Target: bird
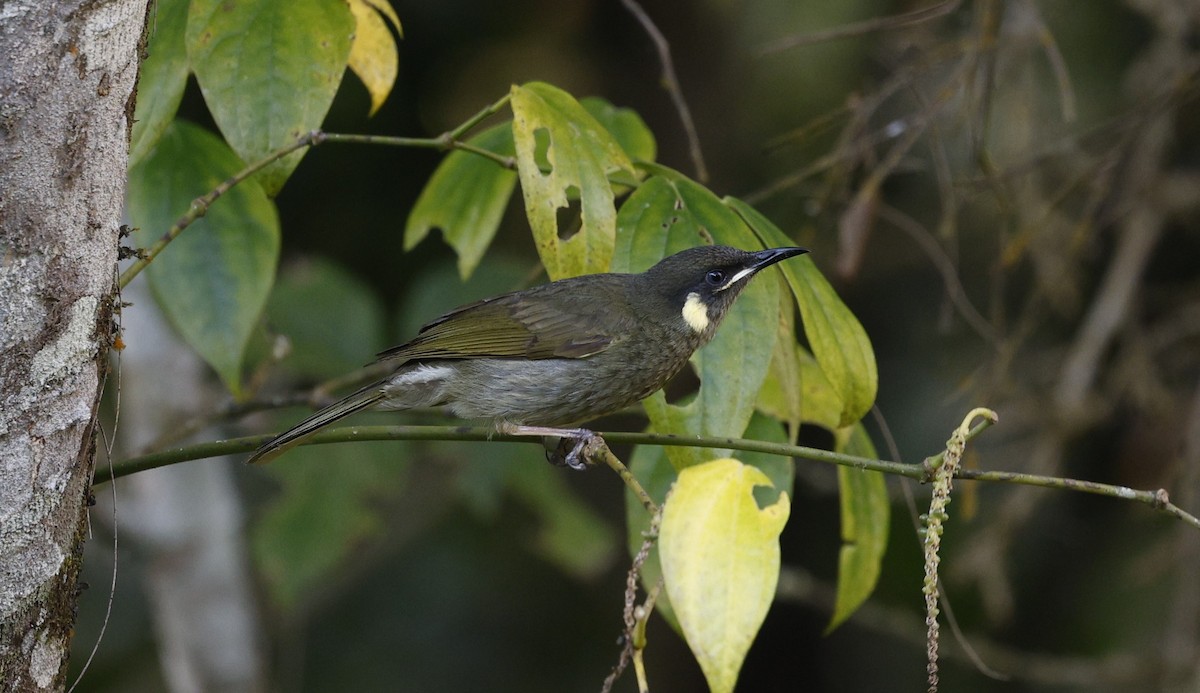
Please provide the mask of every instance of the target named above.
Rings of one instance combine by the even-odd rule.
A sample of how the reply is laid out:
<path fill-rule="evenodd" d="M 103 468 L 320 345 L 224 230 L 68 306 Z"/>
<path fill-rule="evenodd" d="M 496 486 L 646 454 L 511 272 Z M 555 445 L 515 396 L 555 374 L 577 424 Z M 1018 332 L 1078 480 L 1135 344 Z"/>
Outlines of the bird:
<path fill-rule="evenodd" d="M 258 448 L 247 462 L 267 462 L 334 422 L 364 409 L 401 410 L 439 405 L 462 419 L 490 420 L 498 433 L 533 436 L 574 443 L 561 461 L 578 470 L 587 467 L 583 448 L 596 435 L 581 424 L 630 406 L 657 391 L 682 370 L 694 352 L 711 340 L 740 292 L 757 273 L 777 262 L 809 252 L 805 247 L 783 247 L 749 251 L 721 245 L 701 245 L 670 255 L 642 273 L 598 273 L 567 278 L 462 305 L 424 325 L 412 340 L 377 354 L 378 366 L 390 374 L 309 416 Z"/>

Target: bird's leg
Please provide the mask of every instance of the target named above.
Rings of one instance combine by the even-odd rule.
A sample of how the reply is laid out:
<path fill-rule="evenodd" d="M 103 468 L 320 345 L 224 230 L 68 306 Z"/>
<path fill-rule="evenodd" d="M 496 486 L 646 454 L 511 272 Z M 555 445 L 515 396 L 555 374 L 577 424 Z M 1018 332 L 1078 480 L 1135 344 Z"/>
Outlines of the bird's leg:
<path fill-rule="evenodd" d="M 558 439 L 558 443 L 553 449 L 547 448 L 547 459 L 553 464 L 563 464 L 575 470 L 585 470 L 588 465 L 587 459 L 594 445 L 602 443 L 602 439 L 592 431 L 584 428 L 561 428 L 518 425 L 500 421 L 496 426 L 498 432 L 506 435 L 532 436 Z M 571 448 L 563 452 L 568 443 Z"/>

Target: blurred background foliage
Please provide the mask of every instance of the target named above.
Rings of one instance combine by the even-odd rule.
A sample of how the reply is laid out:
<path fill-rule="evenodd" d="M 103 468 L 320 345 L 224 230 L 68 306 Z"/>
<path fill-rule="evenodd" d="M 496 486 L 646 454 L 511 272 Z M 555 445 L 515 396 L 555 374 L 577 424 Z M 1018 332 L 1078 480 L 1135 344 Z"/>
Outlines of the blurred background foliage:
<path fill-rule="evenodd" d="M 974 444 L 966 464 L 1168 490 L 1185 510 L 1200 511 L 1200 103 L 1200 5 L 1175 0 L 798 3 L 785 0 L 647 2 L 643 5 L 669 41 L 715 191 L 749 200 L 812 253 L 871 335 L 879 362 L 879 407 L 904 462 L 936 453 L 967 408 L 986 404 L 1002 421 Z M 595 691 L 616 659 L 625 568 L 623 489 L 613 476 L 549 470 L 533 446 L 442 443 L 364 443 L 295 451 L 282 465 L 233 471 L 254 571 L 257 673 L 224 690 Z M 1200 535 L 1148 509 L 1108 499 L 1006 485 L 960 483 L 943 545 L 943 579 L 959 624 L 994 679 L 943 629 L 943 690 L 998 691 L 1200 690 Z M 469 282 L 459 283 L 454 255 L 435 233 L 405 253 L 404 221 L 441 155 L 426 150 L 327 145 L 311 150 L 277 198 L 284 251 L 277 285 L 255 344 L 258 392 L 285 392 L 345 374 L 447 307 L 542 280 L 523 210 L 510 204 L 496 241 Z M 404 31 L 396 90 L 371 119 L 367 91 L 352 77 L 342 82 L 326 130 L 431 137 L 455 126 L 516 84 L 536 79 L 638 111 L 656 135 L 659 161 L 696 175 L 651 40 L 620 2 L 528 0 L 504 3 L 394 0 Z M 924 490 L 893 481 L 893 534 L 878 591 L 863 610 L 826 637 L 839 544 L 836 474 L 831 467 L 798 464 L 779 597 L 745 664 L 739 690 L 917 691 L 925 689 L 920 553 L 907 496 Z M 104 641 L 78 691 L 164 690 L 170 666 L 148 581 L 161 560 L 136 529 L 120 541 L 118 589 Z M 99 520 L 88 553 L 74 666 L 85 660 L 102 624 L 113 557 L 110 522 Z M 647 662 L 654 691 L 700 691 L 704 680 L 684 644 L 657 618 L 651 624 Z M 300 410 L 281 410 L 226 423 L 222 433 L 273 431 Z M 194 82 L 185 93 L 181 116 L 212 127 Z M 894 457 L 876 422 L 867 422 L 883 458 Z M 626 415 L 598 427 L 638 429 L 643 421 Z M 829 446 L 828 434 L 805 429 L 801 442 Z M 926 7 L 925 21 L 885 21 Z M 179 430 L 206 410 L 179 413 Z M 292 340 L 281 359 L 276 334 Z M 636 689 L 628 674 L 616 690 Z"/>

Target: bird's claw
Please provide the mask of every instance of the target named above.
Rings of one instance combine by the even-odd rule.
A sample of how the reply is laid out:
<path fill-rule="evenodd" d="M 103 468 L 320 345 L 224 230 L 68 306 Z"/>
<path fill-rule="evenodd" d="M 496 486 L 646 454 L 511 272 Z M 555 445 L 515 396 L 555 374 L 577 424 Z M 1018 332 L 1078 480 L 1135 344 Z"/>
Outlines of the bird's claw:
<path fill-rule="evenodd" d="M 594 433 L 587 432 L 587 434 L 576 437 L 559 438 L 556 445 L 552 448 L 547 448 L 546 453 L 547 460 L 552 464 L 558 466 L 565 466 L 577 471 L 586 470 L 590 465 L 590 461 L 604 444 L 603 439 Z"/>

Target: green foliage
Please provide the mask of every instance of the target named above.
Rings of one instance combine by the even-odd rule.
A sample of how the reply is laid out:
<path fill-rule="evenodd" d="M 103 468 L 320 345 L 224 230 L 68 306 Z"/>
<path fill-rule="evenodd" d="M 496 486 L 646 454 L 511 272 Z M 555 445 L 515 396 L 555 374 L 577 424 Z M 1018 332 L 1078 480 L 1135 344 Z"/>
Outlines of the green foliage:
<path fill-rule="evenodd" d="M 331 104 L 346 68 L 356 25 L 347 3 L 322 0 L 241 0 L 233 4 L 224 0 L 191 0 L 186 33 L 188 57 L 212 115 L 232 148 L 247 162 L 258 160 L 320 125 Z M 276 195 L 304 154 L 298 151 L 264 169 L 258 176 L 268 196 Z"/>
<path fill-rule="evenodd" d="M 654 162 L 657 154 L 657 145 L 654 136 L 639 114 L 629 108 L 620 108 L 599 97 L 585 97 L 579 102 L 590 115 L 610 133 L 631 160 L 641 162 Z"/>
<path fill-rule="evenodd" d="M 515 160 L 516 173 L 470 151 L 452 150 L 430 178 L 407 220 L 403 246 L 410 250 L 437 228 L 458 256 L 457 279 L 448 271 L 431 272 L 401 308 L 403 336 L 459 303 L 464 291 L 480 297 L 516 288 L 528 270 L 500 263 L 476 274 L 497 233 L 518 179 L 536 249 L 551 279 L 598 271 L 640 272 L 669 254 L 707 242 L 746 248 L 788 245 L 793 241 L 757 211 L 655 163 L 656 140 L 638 114 L 594 97 L 580 101 L 556 87 L 534 81 L 510 89 L 512 119 L 472 136 L 469 146 Z M 263 0 L 164 2 L 142 88 L 129 197 L 141 244 L 148 245 L 201 193 L 321 124 L 347 65 L 363 78 L 377 110 L 394 80 L 392 40 L 378 3 Z M 807 257 L 780 264 L 790 292 L 772 269 L 747 286 L 712 343 L 692 357 L 700 388 L 682 404 L 668 403 L 660 391 L 644 403 L 654 431 L 683 435 L 726 436 L 785 442 L 806 422 L 830 429 L 845 450 L 874 454 L 858 422 L 874 401 L 877 377 L 873 352 L 864 330 Z M 668 593 L 659 606 L 673 620 L 672 598 L 684 604 L 678 618 L 714 690 L 729 690 L 771 599 L 779 567 L 777 537 L 786 519 L 794 463 L 778 456 L 747 454 L 733 461 L 727 451 L 674 447 L 635 449 L 630 467 L 660 503 L 676 482 L 664 527 Z M 277 193 L 302 156 L 298 151 L 232 188 L 147 270 L 155 295 L 183 336 L 238 394 L 247 338 L 260 324 L 278 253 L 278 225 L 269 196 Z M 277 602 L 287 609 L 302 603 L 356 554 L 385 537 L 387 504 L 405 487 L 394 458 L 415 455 L 416 446 L 309 448 L 270 468 L 282 488 L 254 530 L 255 555 Z M 370 290 L 330 264 L 311 262 L 289 269 L 270 298 L 268 327 L 290 338 L 294 350 L 279 366 L 305 379 L 328 379 L 345 373 L 384 344 L 384 311 Z M 533 512 L 539 527 L 530 549 L 574 575 L 589 577 L 607 568 L 617 542 L 553 469 L 522 462 L 531 450 L 522 445 L 488 457 L 486 468 L 464 467 L 457 486 L 460 501 L 482 513 L 510 495 Z M 875 586 L 887 535 L 887 493 L 877 475 L 841 470 L 843 544 L 834 627 L 856 609 Z M 189 69 L 195 73 L 210 111 L 230 146 L 195 126 L 172 122 Z M 631 547 L 640 547 L 645 512 L 633 501 L 628 508 Z M 422 455 L 461 456 L 461 446 L 421 446 Z M 661 572 L 657 551 L 644 566 L 643 579 L 653 582 Z M 797 306 L 811 352 L 795 340 Z M 564 210 L 579 212 L 577 230 L 561 219 Z"/>
<path fill-rule="evenodd" d="M 457 252 L 459 273 L 464 281 L 471 276 L 496 234 L 505 209 L 516 185 L 517 174 L 475 154 L 459 150 L 450 153 L 438 167 L 427 183 L 408 217 L 404 235 L 405 250 L 411 250 L 435 228 L 441 229 L 445 240 Z M 474 146 L 506 156 L 514 156 L 514 149 L 511 125 L 507 123 L 490 128 L 467 141 Z"/>
<path fill-rule="evenodd" d="M 275 208 L 256 181 L 249 180 L 236 187 L 222 197 L 163 253 L 146 271 L 151 290 L 169 320 L 188 343 L 215 369 L 230 390 L 237 394 L 241 389 L 241 363 L 248 339 L 256 325 L 271 288 L 280 247 L 280 230 Z M 181 210 L 186 210 L 193 199 L 211 189 L 242 168 L 242 164 L 221 140 L 199 127 L 178 120 L 166 128 L 156 144 L 129 174 L 128 207 L 131 220 L 138 230 L 134 240 L 145 247 L 174 222 Z"/>
<path fill-rule="evenodd" d="M 509 478 L 509 488 L 522 503 L 537 515 L 539 528 L 532 547 L 534 551 L 566 572 L 582 579 L 595 578 L 611 566 L 617 553 L 618 543 L 615 534 L 600 515 L 590 509 L 580 496 L 571 490 L 560 470 L 542 462 L 531 446 L 511 446 L 522 458 L 511 460 Z"/>
<path fill-rule="evenodd" d="M 847 426 L 861 419 L 874 403 L 878 382 L 877 368 L 871 343 L 859 321 L 840 299 L 809 256 L 779 264 L 799 305 L 806 335 L 822 371 L 842 400 L 842 409 L 838 427 Z M 763 215 L 738 199 L 727 198 L 726 202 L 741 215 L 767 246 L 786 245 L 790 239 Z"/>
<path fill-rule="evenodd" d="M 154 4 L 155 12 L 151 21 L 152 32 L 147 45 L 147 56 L 141 64 L 135 118 L 131 134 L 129 166 L 133 167 L 148 153 L 174 117 L 183 95 L 189 70 L 184 38 L 188 13 L 188 0 L 159 0 Z"/>
<path fill-rule="evenodd" d="M 837 592 L 834 612 L 826 631 L 832 631 L 847 619 L 873 592 L 880 575 L 883 557 L 886 551 L 890 519 L 890 503 L 883 473 L 838 466 L 840 495 L 842 547 L 839 554 Z M 877 459 L 877 453 L 861 422 L 843 431 L 838 436 L 837 451 L 862 457 Z"/>
<path fill-rule="evenodd" d="M 635 174 L 629 157 L 610 133 L 570 95 L 551 85 L 536 82 L 512 87 L 513 135 L 526 211 L 539 254 L 552 280 L 589 273 L 607 271 L 612 258 L 616 218 L 613 189 L 608 180 L 609 175 L 619 170 Z M 581 228 L 568 238 L 560 237 L 568 230 L 559 228 L 558 209 L 569 207 L 571 197 L 579 200 Z M 538 156 L 544 146 L 544 160 Z"/>
<path fill-rule="evenodd" d="M 433 228 L 440 228 L 446 241 L 458 254 L 460 275 L 464 280 L 471 276 L 496 234 L 505 208 L 515 188 L 516 174 L 472 153 L 458 150 L 450 153 L 438 167 L 424 188 L 408 219 L 405 230 L 405 249 L 410 250 L 422 241 Z M 635 112 L 614 106 L 603 99 L 589 96 L 578 103 L 600 124 L 632 160 L 652 161 L 656 154 L 656 145 L 653 135 Z M 470 145 L 505 156 L 515 156 L 512 121 L 493 127 L 467 140 Z M 540 150 L 535 153 L 540 163 L 547 153 Z"/>
<path fill-rule="evenodd" d="M 262 467 L 280 486 L 279 492 L 252 526 L 251 545 L 255 562 L 275 603 L 286 611 L 298 608 L 322 589 L 346 565 L 386 539 L 387 505 L 404 491 L 412 446 L 399 443 L 377 443 L 366 446 L 333 445 L 304 447 L 291 451 L 285 463 Z"/>
<path fill-rule="evenodd" d="M 356 277 L 329 261 L 314 258 L 287 268 L 281 275 L 270 297 L 266 313 L 271 331 L 285 336 L 291 343 L 291 350 L 280 363 L 281 367 L 303 378 L 325 380 L 344 375 L 363 365 L 367 355 L 376 353 L 387 346 L 385 310 L 377 295 Z"/>

